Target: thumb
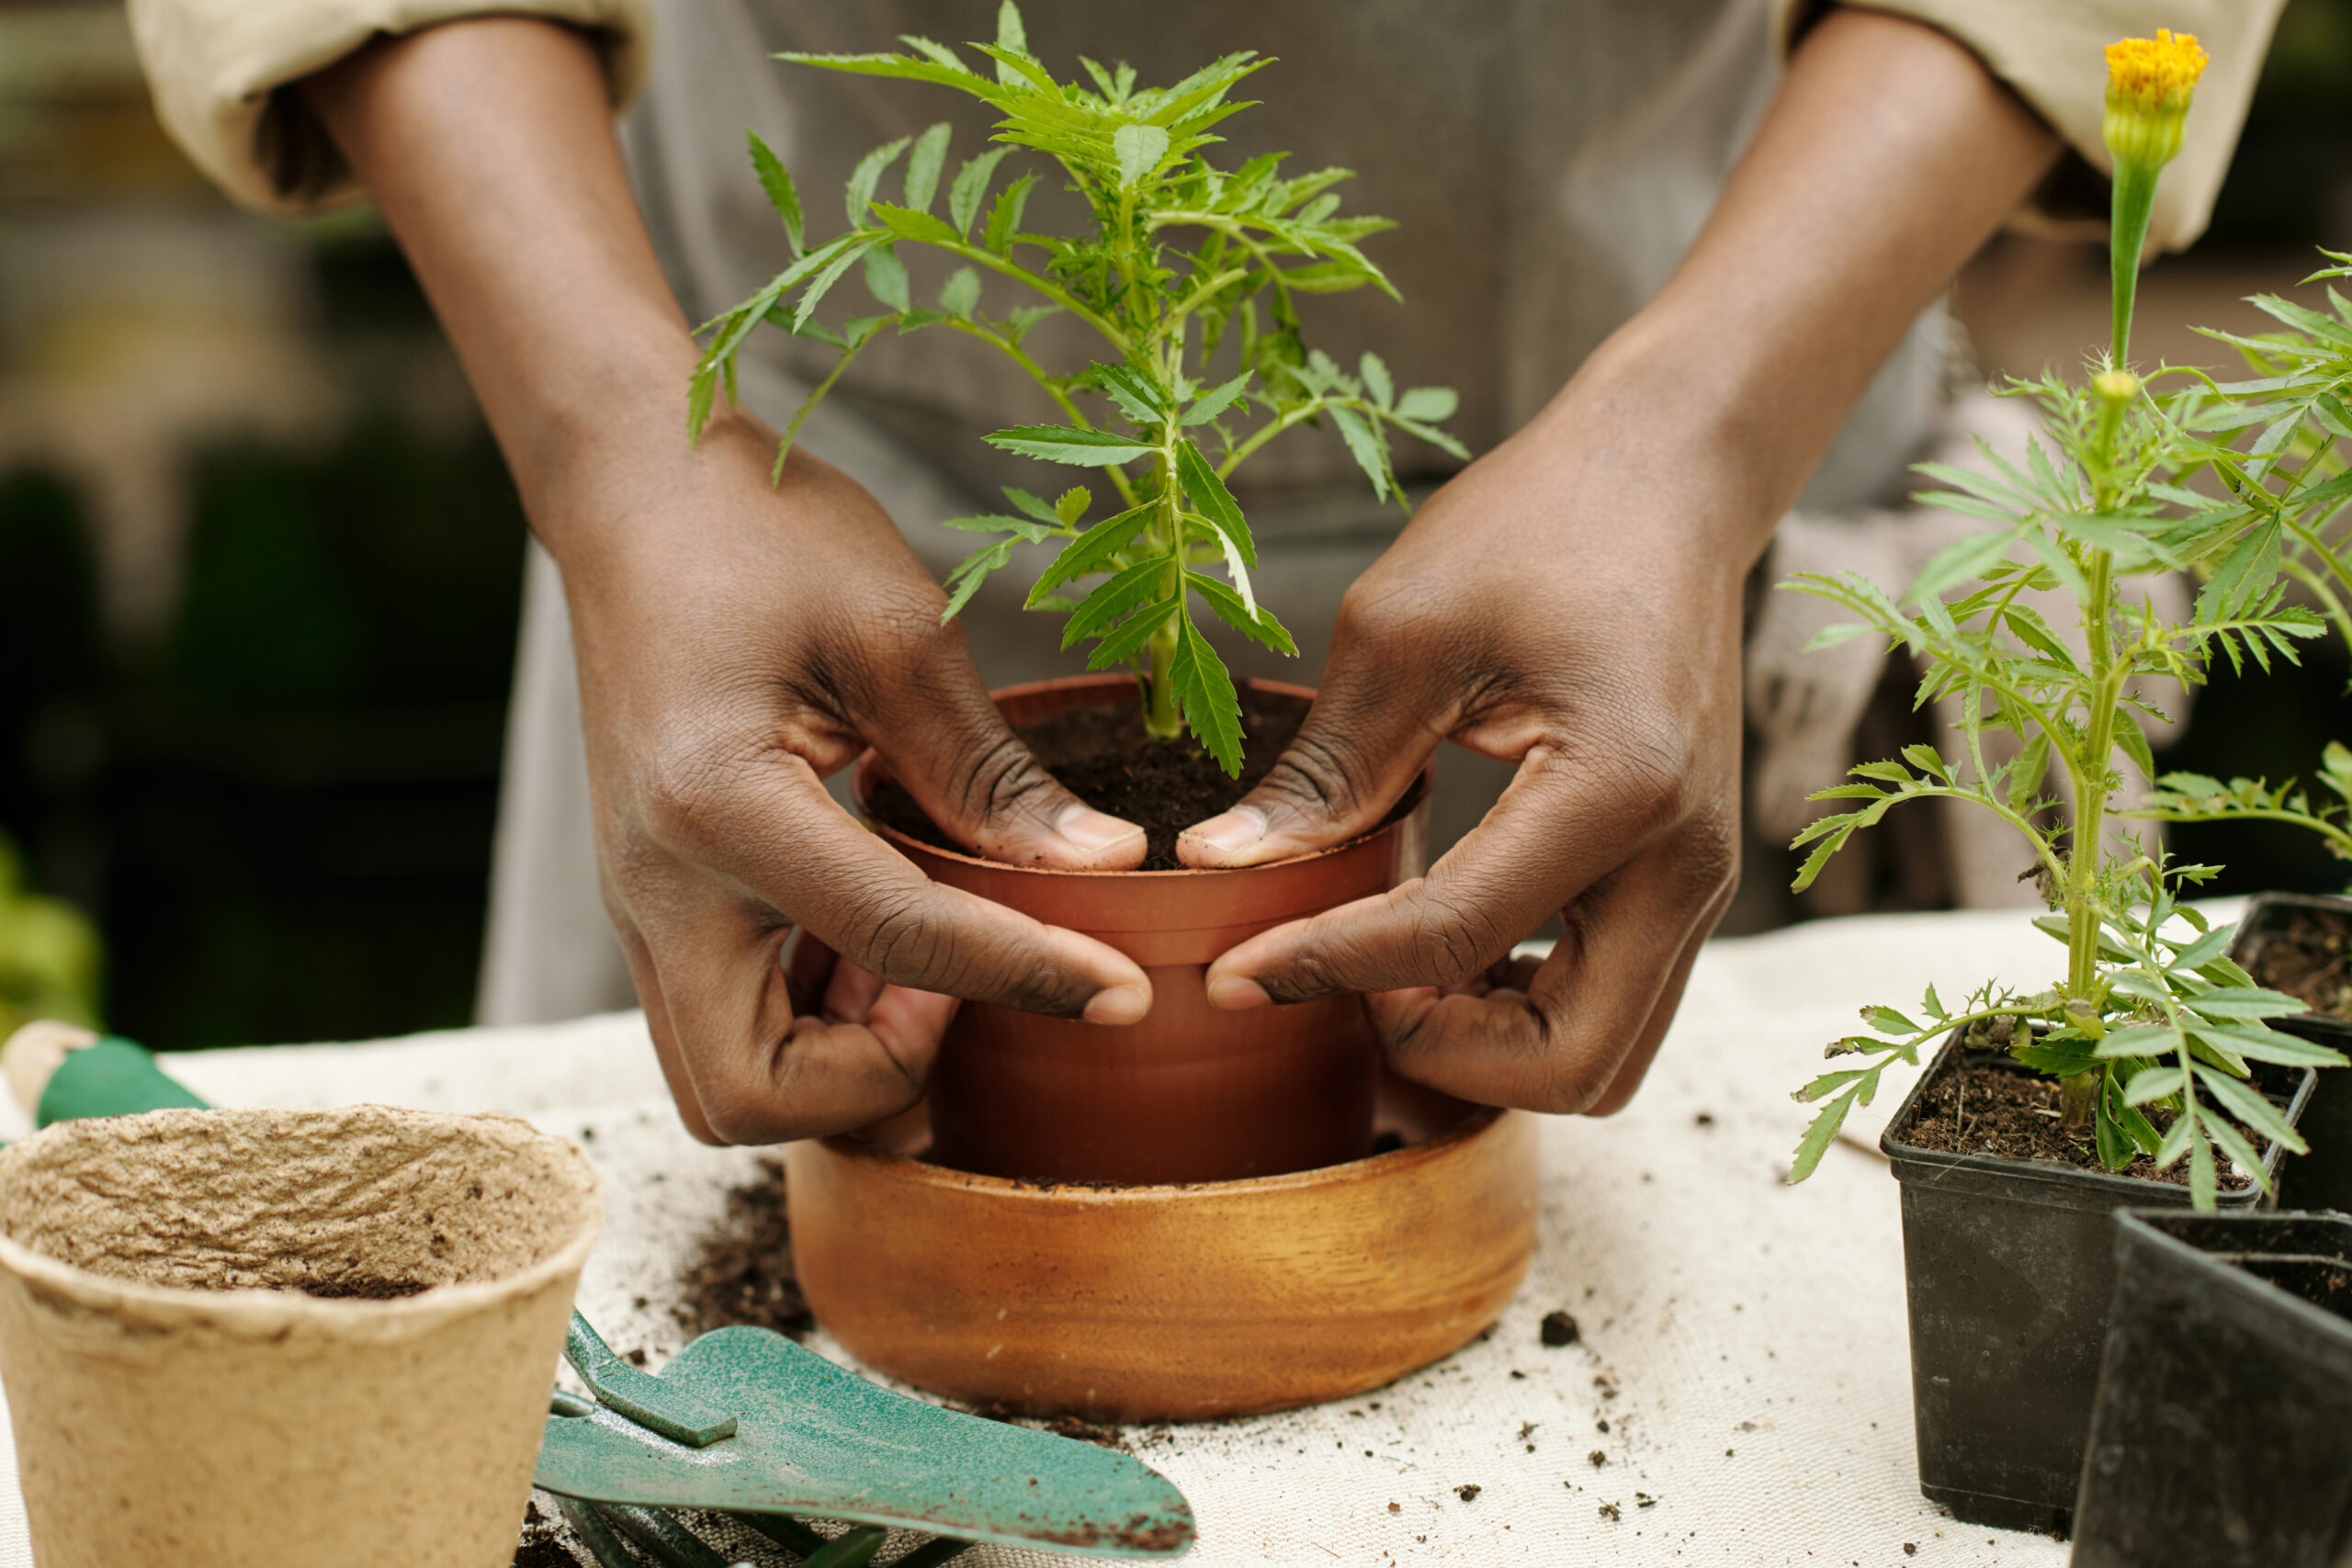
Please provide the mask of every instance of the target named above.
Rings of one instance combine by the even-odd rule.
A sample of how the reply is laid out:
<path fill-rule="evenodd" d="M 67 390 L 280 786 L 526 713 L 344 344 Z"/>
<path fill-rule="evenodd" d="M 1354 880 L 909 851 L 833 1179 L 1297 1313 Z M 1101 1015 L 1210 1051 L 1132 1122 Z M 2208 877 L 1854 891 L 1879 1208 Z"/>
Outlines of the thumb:
<path fill-rule="evenodd" d="M 944 834 L 981 854 L 1008 863 L 1087 871 L 1126 870 L 1140 865 L 1148 851 L 1142 827 L 1088 807 L 1049 773 L 1007 724 L 966 660 L 959 673 L 911 684 L 878 716 L 869 736 L 895 775 Z"/>
<path fill-rule="evenodd" d="M 1425 767 L 1442 735 L 1396 684 L 1331 671 L 1298 733 L 1261 782 L 1230 809 L 1183 830 L 1176 850 L 1182 863 L 1194 868 L 1231 868 L 1263 863 L 1347 841 L 1374 827 Z"/>

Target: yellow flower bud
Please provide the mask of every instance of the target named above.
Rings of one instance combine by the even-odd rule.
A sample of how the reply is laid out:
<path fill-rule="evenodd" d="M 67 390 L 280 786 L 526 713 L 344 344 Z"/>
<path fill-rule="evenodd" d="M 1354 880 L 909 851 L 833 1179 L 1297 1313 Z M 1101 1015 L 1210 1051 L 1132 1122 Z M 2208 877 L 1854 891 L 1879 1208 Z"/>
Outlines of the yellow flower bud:
<path fill-rule="evenodd" d="M 2119 164 L 2129 163 L 2154 169 L 2171 161 L 2181 151 L 2184 122 L 2197 84 L 2210 58 L 2193 36 L 2159 28 L 2155 39 L 2124 39 L 2108 46 L 2105 52 L 2109 70 L 2103 130 L 2103 141 Z"/>

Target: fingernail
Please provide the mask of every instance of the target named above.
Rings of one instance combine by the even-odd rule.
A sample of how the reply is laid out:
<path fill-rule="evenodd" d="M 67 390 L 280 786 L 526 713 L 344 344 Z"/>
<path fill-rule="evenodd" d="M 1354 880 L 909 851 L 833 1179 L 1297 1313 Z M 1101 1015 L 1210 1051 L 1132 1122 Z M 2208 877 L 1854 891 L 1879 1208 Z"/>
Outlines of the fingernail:
<path fill-rule="evenodd" d="M 1062 838 L 1088 853 L 1098 853 L 1122 842 L 1143 836 L 1143 830 L 1139 826 L 1080 804 L 1072 804 L 1065 808 L 1056 822 L 1056 830 Z"/>
<path fill-rule="evenodd" d="M 1089 1000 L 1083 1010 L 1084 1020 L 1097 1024 L 1118 1026 L 1131 1025 L 1142 1020 L 1149 1010 L 1150 993 L 1147 986 L 1119 985 L 1100 990 Z"/>
<path fill-rule="evenodd" d="M 1264 836 L 1268 823 L 1263 812 L 1255 807 L 1238 806 L 1230 810 L 1184 830 L 1183 836 L 1204 842 L 1221 851 L 1234 852 L 1247 849 Z"/>
<path fill-rule="evenodd" d="M 1222 1010 L 1247 1010 L 1271 1005 L 1272 999 L 1266 991 L 1253 980 L 1235 975 L 1212 977 L 1207 983 L 1206 993 L 1212 1006 Z"/>

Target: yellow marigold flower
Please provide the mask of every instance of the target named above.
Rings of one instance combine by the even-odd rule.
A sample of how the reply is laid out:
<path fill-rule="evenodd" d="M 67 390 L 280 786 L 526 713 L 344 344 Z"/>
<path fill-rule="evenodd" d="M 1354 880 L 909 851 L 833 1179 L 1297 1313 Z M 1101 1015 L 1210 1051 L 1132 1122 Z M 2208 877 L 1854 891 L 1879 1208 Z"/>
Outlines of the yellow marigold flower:
<path fill-rule="evenodd" d="M 2103 141 L 2117 161 L 2155 169 L 2171 161 L 2181 150 L 2185 118 L 2196 85 L 2210 58 L 2193 36 L 2159 28 L 2155 39 L 2126 39 L 2109 44 L 2105 51 L 2109 74 L 2103 127 Z"/>

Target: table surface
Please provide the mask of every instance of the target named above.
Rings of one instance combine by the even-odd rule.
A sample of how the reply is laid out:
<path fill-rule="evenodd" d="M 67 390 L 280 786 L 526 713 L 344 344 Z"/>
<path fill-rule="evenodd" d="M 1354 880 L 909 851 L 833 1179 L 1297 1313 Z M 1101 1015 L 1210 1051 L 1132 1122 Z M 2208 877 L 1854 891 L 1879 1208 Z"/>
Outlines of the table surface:
<path fill-rule="evenodd" d="M 2047 1539 L 1962 1525 L 1926 1504 L 1917 1492 L 1896 1186 L 1876 1153 L 1841 1142 L 1803 1188 L 1781 1179 L 1808 1111 L 1788 1099 L 1866 1001 L 1908 1007 L 1929 982 L 1956 998 L 1992 976 L 2033 989 L 2053 978 L 2060 950 L 2016 912 L 1860 917 L 1708 944 L 1642 1095 L 1614 1119 L 1544 1118 L 1538 1252 L 1525 1284 L 1487 1337 L 1375 1394 L 1283 1416 L 1132 1433 L 1137 1452 L 1186 1492 L 1201 1523 L 1193 1565 L 1441 1563 L 2059 1564 L 2067 1549 Z M 607 1224 L 582 1284 L 580 1305 L 616 1346 L 667 1357 L 682 1338 L 672 1314 L 681 1264 L 761 1152 L 702 1147 L 685 1135 L 670 1106 L 639 1015 L 619 1014 L 537 1028 L 442 1032 L 385 1042 L 220 1051 L 168 1057 L 168 1069 L 216 1104 L 307 1106 L 360 1101 L 516 1113 L 581 1143 L 606 1182 Z M 0 1568 L 30 1564 L 11 1449 L 0 1467 Z M 1852 1129 L 1871 1144 L 1910 1083 L 1899 1068 Z M 1538 1321 L 1555 1308 L 1574 1314 L 1583 1338 L 1566 1348 L 1541 1346 Z M 989 1547 L 967 1559 L 978 1568 L 1072 1560 Z M 821 1332 L 814 1348 L 849 1360 Z"/>

